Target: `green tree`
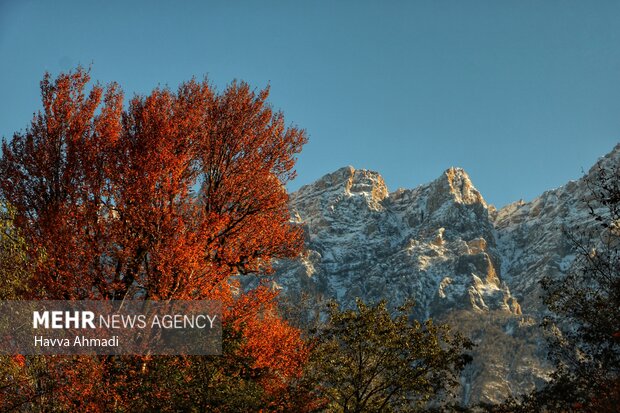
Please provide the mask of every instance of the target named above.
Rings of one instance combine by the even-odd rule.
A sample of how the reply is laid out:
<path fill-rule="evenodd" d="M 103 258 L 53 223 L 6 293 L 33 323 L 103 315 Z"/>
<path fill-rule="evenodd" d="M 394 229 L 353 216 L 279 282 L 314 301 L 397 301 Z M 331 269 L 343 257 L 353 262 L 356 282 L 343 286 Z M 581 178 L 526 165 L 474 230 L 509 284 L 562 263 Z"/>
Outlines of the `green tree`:
<path fill-rule="evenodd" d="M 29 279 L 31 275 L 27 247 L 24 240 L 13 225 L 14 209 L 5 204 L 0 207 L 0 300 L 14 300 L 19 298 L 27 291 Z"/>
<path fill-rule="evenodd" d="M 0 207 L 0 301 L 21 299 L 28 288 L 28 283 L 31 276 L 27 245 L 16 229 L 13 224 L 14 210 L 4 202 Z M 0 405 L 18 409 L 31 398 L 30 387 L 32 376 L 23 368 L 26 362 L 26 358 L 20 354 L 15 356 L 0 356 Z"/>
<path fill-rule="evenodd" d="M 373 412 L 412 411 L 426 406 L 428 402 L 449 394 L 458 383 L 458 374 L 470 359 L 463 351 L 471 348 L 471 342 L 457 334 L 452 334 L 447 325 L 435 325 L 431 320 L 421 323 L 411 318 L 412 303 L 400 307 L 395 315 L 391 314 L 384 300 L 375 305 L 366 305 L 358 298 L 356 309 L 342 310 L 334 302 L 329 306 L 328 320 L 319 332 L 311 366 L 319 392 L 328 402 L 328 410 L 338 412 Z"/>

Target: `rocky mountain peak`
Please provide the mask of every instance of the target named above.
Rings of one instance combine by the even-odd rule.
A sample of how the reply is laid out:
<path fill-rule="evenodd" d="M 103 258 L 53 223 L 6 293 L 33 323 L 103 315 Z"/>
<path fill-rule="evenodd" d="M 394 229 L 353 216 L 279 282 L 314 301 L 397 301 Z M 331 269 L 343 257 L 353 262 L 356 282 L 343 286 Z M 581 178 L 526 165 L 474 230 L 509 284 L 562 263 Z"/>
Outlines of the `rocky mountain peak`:
<path fill-rule="evenodd" d="M 462 168 L 449 168 L 433 182 L 410 189 L 402 189 L 389 193 L 381 176 L 373 171 L 345 167 L 325 176 L 313 184 L 305 186 L 291 196 L 291 208 L 294 218 L 305 229 L 307 253 L 298 259 L 278 263 L 275 277 L 293 303 L 306 296 L 321 309 L 327 299 L 335 299 L 345 306 L 352 306 L 357 296 L 371 303 L 385 298 L 392 306 L 414 297 L 416 318 L 447 321 L 475 341 L 474 360 L 463 373 L 460 403 L 467 404 L 478 402 L 497 403 L 509 395 L 528 392 L 548 378 L 550 367 L 547 363 L 543 334 L 538 326 L 543 312 L 539 280 L 544 276 L 561 276 L 569 270 L 575 256 L 564 231 L 592 224 L 584 201 L 589 193 L 585 177 L 544 193 L 530 202 L 518 201 L 497 211 L 488 205 Z M 620 144 L 592 168 L 589 174 L 620 163 Z"/>
<path fill-rule="evenodd" d="M 377 172 L 363 169 L 359 169 L 357 170 L 353 169 L 353 172 L 347 183 L 347 191 L 351 194 L 358 194 L 369 195 L 372 200 L 379 202 L 386 198 L 389 195 L 388 190 L 382 177 Z"/>
<path fill-rule="evenodd" d="M 295 194 L 318 194 L 327 191 L 333 191 L 339 189 L 343 191 L 346 187 L 349 181 L 354 174 L 355 170 L 352 166 L 346 166 L 325 175 L 313 183 L 301 187 Z"/>
<path fill-rule="evenodd" d="M 456 203 L 468 205 L 475 204 L 480 204 L 486 207 L 486 203 L 478 190 L 474 187 L 468 174 L 461 168 L 451 167 L 445 171 L 441 176 L 432 183 L 433 191 L 438 198 L 448 199 Z"/>
<path fill-rule="evenodd" d="M 312 184 L 306 185 L 291 195 L 291 203 L 304 209 L 310 208 L 316 212 L 332 210 L 344 201 L 348 200 L 356 204 L 360 202 L 373 211 L 381 208 L 381 202 L 390 195 L 382 177 L 376 172 L 363 169 L 356 169 L 351 166 L 346 166 L 324 176 Z"/>

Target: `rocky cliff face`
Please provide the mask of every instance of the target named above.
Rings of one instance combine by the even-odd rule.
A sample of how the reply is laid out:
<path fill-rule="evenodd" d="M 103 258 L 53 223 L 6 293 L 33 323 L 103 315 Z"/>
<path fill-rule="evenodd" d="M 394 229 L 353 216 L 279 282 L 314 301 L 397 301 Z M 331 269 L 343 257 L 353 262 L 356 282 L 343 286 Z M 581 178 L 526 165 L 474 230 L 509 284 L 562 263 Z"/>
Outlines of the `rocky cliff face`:
<path fill-rule="evenodd" d="M 588 192 L 583 178 L 547 192 L 530 202 L 517 202 L 498 210 L 488 205 L 461 168 L 449 168 L 434 182 L 411 189 L 400 189 L 390 194 L 380 174 L 346 166 L 291 194 L 292 218 L 306 230 L 307 255 L 297 260 L 277 264 L 276 281 L 293 300 L 305 294 L 316 304 L 333 297 L 345 305 L 352 305 L 356 296 L 372 302 L 384 298 L 396 306 L 408 298 L 415 298 L 419 317 L 448 321 L 472 338 L 478 345 L 474 351 L 474 361 L 463 374 L 460 401 L 465 404 L 481 401 L 495 403 L 512 394 L 527 392 L 547 378 L 551 368 L 545 360 L 545 342 L 538 324 L 543 310 L 538 282 L 544 275 L 562 276 L 569 268 L 574 256 L 562 229 L 570 229 L 589 220 L 583 200 Z M 612 152 L 600 161 L 603 165 L 620 162 L 620 144 Z"/>

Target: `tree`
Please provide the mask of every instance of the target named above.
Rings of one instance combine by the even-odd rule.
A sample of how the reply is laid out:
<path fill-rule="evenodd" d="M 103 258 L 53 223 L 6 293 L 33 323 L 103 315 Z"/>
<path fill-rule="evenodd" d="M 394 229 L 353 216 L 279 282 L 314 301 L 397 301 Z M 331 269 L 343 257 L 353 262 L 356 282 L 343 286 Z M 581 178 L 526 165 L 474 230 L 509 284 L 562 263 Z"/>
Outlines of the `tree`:
<path fill-rule="evenodd" d="M 288 200 L 285 184 L 294 177 L 295 156 L 307 140 L 304 130 L 286 126 L 282 113 L 274 112 L 267 102 L 269 89 L 255 92 L 247 84 L 234 82 L 219 94 L 206 80 L 184 82 L 176 91 L 157 89 L 147 96 L 135 96 L 123 110 L 123 94 L 117 84 L 87 88 L 90 78 L 88 72 L 80 68 L 73 72 L 60 74 L 55 80 L 47 73 L 41 83 L 42 109 L 23 133 L 16 133 L 10 141 L 3 141 L 0 163 L 0 198 L 14 209 L 14 225 L 28 247 L 28 259 L 35 264 L 22 298 L 45 299 L 214 299 L 222 301 L 224 325 L 239 337 L 239 346 L 231 348 L 233 360 L 250 360 L 247 369 L 261 379 L 256 382 L 267 398 L 299 374 L 308 351 L 298 331 L 280 320 L 273 304 L 277 294 L 264 285 L 244 293 L 233 277 L 240 274 L 269 274 L 272 258 L 295 257 L 303 246 L 301 230 L 289 223 Z M 124 395 L 121 402 L 132 399 L 121 381 L 124 375 L 133 374 L 144 393 L 148 375 L 159 368 L 153 359 L 132 362 L 118 358 L 101 358 L 98 366 L 75 357 L 75 362 L 91 366 L 95 380 L 104 381 Z M 70 377 L 70 363 L 65 360 L 50 370 L 57 377 Z M 82 408 L 79 400 L 65 397 L 60 403 L 63 409 Z M 166 403 L 175 398 L 152 389 L 153 399 Z M 80 390 L 76 380 L 56 380 L 68 384 L 68 388 Z M 160 362 L 182 366 L 179 360 Z M 174 391 L 183 392 L 183 382 Z M 44 255 L 45 262 L 32 259 Z"/>
<path fill-rule="evenodd" d="M 366 305 L 358 298 L 356 310 L 340 310 L 336 303 L 329 306 L 329 318 L 325 326 L 318 332 L 317 343 L 311 365 L 318 384 L 320 394 L 328 400 L 330 411 L 349 412 L 409 411 L 424 407 L 430 400 L 438 398 L 449 393 L 451 388 L 458 383 L 458 375 L 468 360 L 463 351 L 471 348 L 472 343 L 458 335 L 451 334 L 447 325 L 434 325 L 431 320 L 421 323 L 412 319 L 410 312 L 412 305 L 408 304 L 398 309 L 398 314 L 392 316 L 384 300 L 376 305 Z"/>
<path fill-rule="evenodd" d="M 191 81 L 181 85 L 177 93 L 157 89 L 148 96 L 133 98 L 127 111 L 122 112 L 122 94 L 115 83 L 104 89 L 97 85 L 86 95 L 85 88 L 90 76 L 79 68 L 75 73 L 62 74 L 53 82 L 48 74 L 41 84 L 44 112 L 36 114 L 25 134 L 15 134 L 11 141 L 3 143 L 0 189 L 2 195 L 15 209 L 15 224 L 30 245 L 46 252 L 48 259 L 37 275 L 35 293 L 38 298 L 130 298 L 139 291 L 150 298 L 206 298 L 227 287 L 230 275 L 268 272 L 271 257 L 294 257 L 303 245 L 300 230 L 288 223 L 288 198 L 284 184 L 294 176 L 294 157 L 306 140 L 304 131 L 285 127 L 282 114 L 273 112 L 266 102 L 268 89 L 256 94 L 244 83 L 234 83 L 221 94 L 216 94 L 206 82 Z"/>
<path fill-rule="evenodd" d="M 14 212 L 9 205 L 0 206 L 0 300 L 14 300 L 20 297 L 26 291 L 30 275 L 30 266 L 27 257 L 27 247 L 23 239 L 13 226 L 13 218 Z M 28 376 L 24 373 L 25 357 L 21 355 L 0 356 L 0 406 L 18 407 L 28 400 Z"/>
<path fill-rule="evenodd" d="M 8 205 L 0 206 L 0 300 L 13 300 L 22 296 L 27 292 L 28 284 L 30 280 L 32 263 L 28 262 L 27 246 L 24 240 L 20 235 L 13 224 L 14 216 L 14 209 Z M 40 261 L 42 257 L 38 257 Z"/>

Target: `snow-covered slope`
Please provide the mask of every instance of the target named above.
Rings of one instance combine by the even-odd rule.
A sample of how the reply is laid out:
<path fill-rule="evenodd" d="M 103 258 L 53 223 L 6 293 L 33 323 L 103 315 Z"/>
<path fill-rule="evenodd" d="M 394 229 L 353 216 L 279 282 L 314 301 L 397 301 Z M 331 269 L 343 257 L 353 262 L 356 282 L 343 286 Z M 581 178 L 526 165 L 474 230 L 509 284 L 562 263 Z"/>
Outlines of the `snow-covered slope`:
<path fill-rule="evenodd" d="M 488 205 L 461 168 L 449 168 L 436 181 L 411 189 L 401 189 L 390 193 L 380 175 L 375 172 L 344 167 L 291 194 L 292 218 L 306 229 L 308 254 L 298 260 L 278 263 L 276 281 L 293 300 L 308 294 L 315 303 L 334 298 L 345 305 L 351 305 L 357 296 L 369 302 L 385 298 L 391 305 L 398 305 L 408 298 L 415 298 L 419 317 L 450 321 L 479 344 L 474 352 L 474 361 L 463 374 L 461 402 L 466 404 L 479 401 L 497 402 L 512 394 L 523 393 L 545 380 L 550 370 L 545 360 L 544 340 L 538 325 L 542 309 L 538 281 L 546 274 L 561 276 L 568 268 L 573 258 L 570 245 L 562 231 L 587 222 L 588 216 L 583 200 L 588 194 L 584 178 L 548 192 L 528 203 L 520 201 L 498 210 Z M 620 162 L 619 145 L 600 162 L 604 164 Z"/>

